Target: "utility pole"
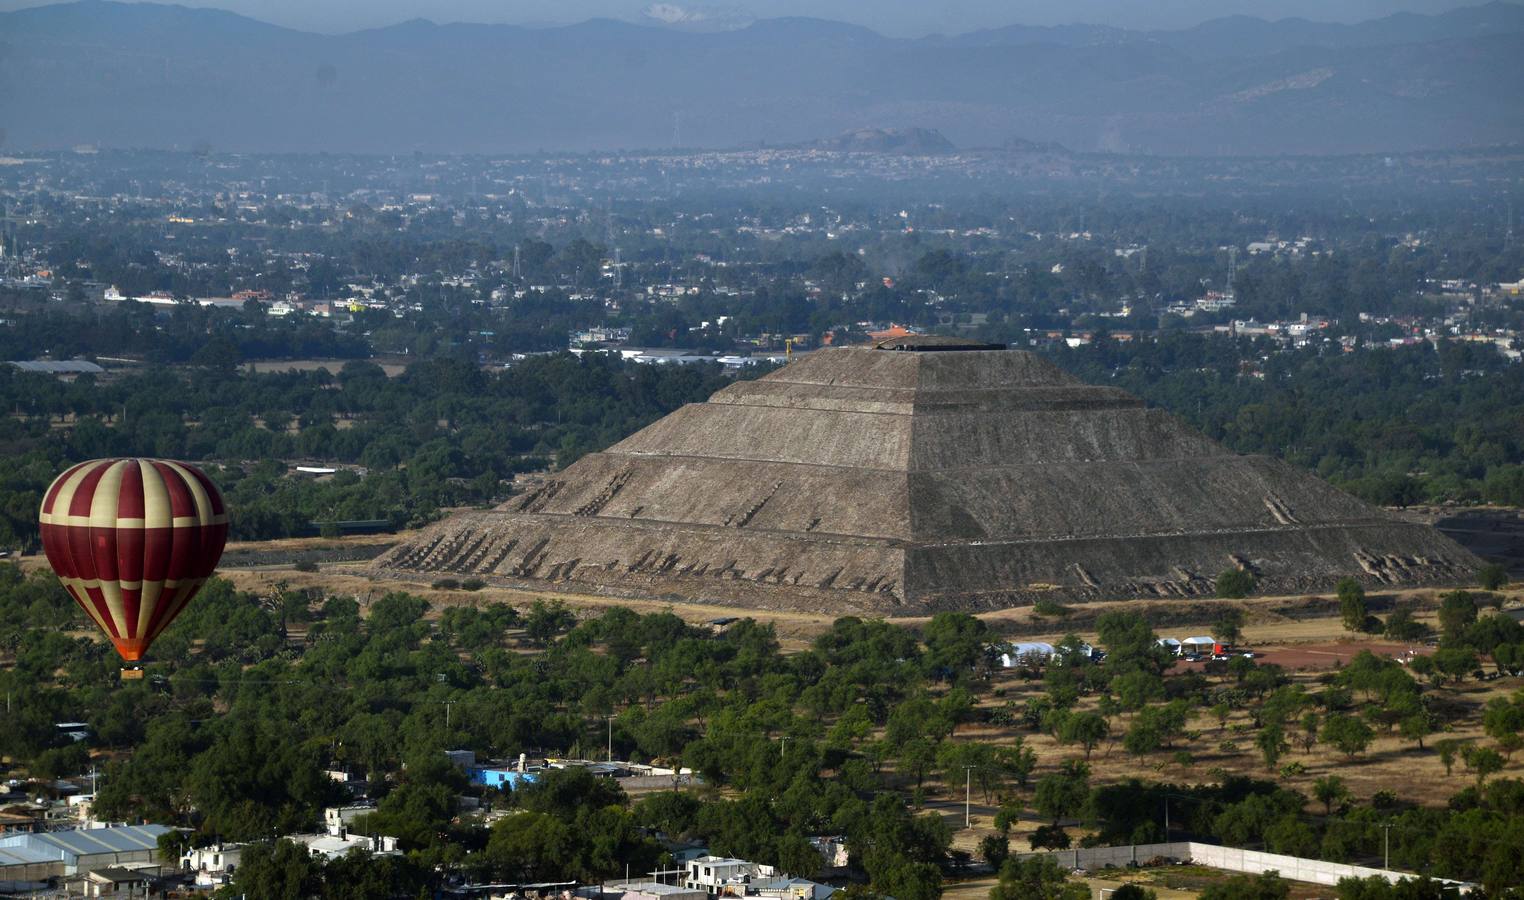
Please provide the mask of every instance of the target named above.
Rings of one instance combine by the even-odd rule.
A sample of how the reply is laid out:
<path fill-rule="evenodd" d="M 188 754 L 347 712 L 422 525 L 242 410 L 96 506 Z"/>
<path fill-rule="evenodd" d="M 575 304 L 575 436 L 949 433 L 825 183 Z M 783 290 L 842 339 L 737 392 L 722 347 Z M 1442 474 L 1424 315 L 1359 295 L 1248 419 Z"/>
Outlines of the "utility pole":
<path fill-rule="evenodd" d="M 784 758 L 786 753 L 787 736 L 783 736 L 781 740 L 780 751 L 780 760 Z"/>
<path fill-rule="evenodd" d="M 1164 818 L 1165 842 L 1168 843 L 1170 839 L 1169 810 L 1168 809 L 1168 799 L 1166 796 L 1163 800 L 1164 808 Z"/>
<path fill-rule="evenodd" d="M 1391 823 L 1387 823 L 1382 826 L 1384 831 L 1384 868 L 1390 871 L 1389 836 L 1389 832 L 1391 827 Z"/>
<path fill-rule="evenodd" d="M 452 718 L 452 707 L 456 701 L 445 701 L 444 704 L 446 708 L 447 715 L 446 720 L 447 731 L 451 728 Z"/>
<path fill-rule="evenodd" d="M 612 723 L 613 715 L 605 715 L 608 727 L 608 736 L 607 759 L 608 762 L 612 762 Z"/>
<path fill-rule="evenodd" d="M 978 766 L 970 765 L 964 765 L 965 773 L 965 820 L 964 825 L 965 829 L 970 827 L 971 782 L 971 772 Z"/>

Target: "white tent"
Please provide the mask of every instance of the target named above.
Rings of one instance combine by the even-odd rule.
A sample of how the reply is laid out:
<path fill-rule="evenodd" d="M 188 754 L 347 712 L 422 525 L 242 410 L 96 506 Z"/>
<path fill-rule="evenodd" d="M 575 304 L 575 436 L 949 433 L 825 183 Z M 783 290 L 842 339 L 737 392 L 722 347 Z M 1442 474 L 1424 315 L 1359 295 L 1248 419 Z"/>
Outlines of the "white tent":
<path fill-rule="evenodd" d="M 1211 653 L 1218 642 L 1213 637 L 1207 636 L 1196 636 L 1185 639 L 1180 646 L 1183 652 L 1192 653 Z"/>
<path fill-rule="evenodd" d="M 1015 668 L 1027 660 L 1035 660 L 1044 664 L 1055 655 L 1056 649 L 1052 644 L 1045 642 L 1019 642 L 1008 645 L 1006 651 L 1001 654 L 1000 661 L 1003 668 Z"/>

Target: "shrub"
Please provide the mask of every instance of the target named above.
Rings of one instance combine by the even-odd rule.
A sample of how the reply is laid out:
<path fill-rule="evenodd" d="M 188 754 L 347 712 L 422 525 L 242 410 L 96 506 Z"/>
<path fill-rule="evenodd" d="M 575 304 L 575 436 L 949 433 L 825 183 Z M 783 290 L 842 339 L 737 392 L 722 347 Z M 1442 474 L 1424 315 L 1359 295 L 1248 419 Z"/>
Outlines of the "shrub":
<path fill-rule="evenodd" d="M 461 589 L 468 591 L 476 591 L 480 590 L 486 586 L 486 582 L 480 578 L 472 577 L 462 581 L 460 585 Z"/>
<path fill-rule="evenodd" d="M 1056 601 L 1049 599 L 1039 599 L 1034 603 L 1033 614 L 1040 617 L 1064 617 L 1070 614 L 1072 610 Z"/>
<path fill-rule="evenodd" d="M 460 588 L 460 584 L 455 578 L 441 578 L 434 581 L 431 586 L 435 589 L 442 590 L 456 590 Z"/>
<path fill-rule="evenodd" d="M 1219 574 L 1215 583 L 1216 594 L 1219 598 L 1228 599 L 1242 599 L 1248 597 L 1255 587 L 1255 580 L 1253 574 L 1245 569 L 1231 568 Z"/>
<path fill-rule="evenodd" d="M 317 572 L 319 567 L 317 563 L 313 560 L 305 558 L 297 561 L 294 565 L 294 569 L 299 572 L 310 573 Z"/>

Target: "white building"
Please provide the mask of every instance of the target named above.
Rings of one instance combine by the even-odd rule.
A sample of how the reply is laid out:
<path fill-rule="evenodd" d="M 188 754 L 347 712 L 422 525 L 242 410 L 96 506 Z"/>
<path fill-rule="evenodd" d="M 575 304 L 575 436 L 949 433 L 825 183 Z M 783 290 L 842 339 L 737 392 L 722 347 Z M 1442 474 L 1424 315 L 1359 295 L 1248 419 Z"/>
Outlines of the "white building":
<path fill-rule="evenodd" d="M 688 888 L 702 890 L 711 895 L 720 894 L 728 888 L 746 885 L 757 872 L 757 865 L 744 860 L 711 856 L 705 856 L 690 861 L 687 865 L 684 882 Z"/>
<path fill-rule="evenodd" d="M 192 849 L 183 854 L 180 860 L 180 869 L 194 873 L 194 881 L 198 888 L 214 888 L 228 883 L 232 874 L 240 863 L 243 844 L 226 844 L 218 843 L 208 847 Z"/>

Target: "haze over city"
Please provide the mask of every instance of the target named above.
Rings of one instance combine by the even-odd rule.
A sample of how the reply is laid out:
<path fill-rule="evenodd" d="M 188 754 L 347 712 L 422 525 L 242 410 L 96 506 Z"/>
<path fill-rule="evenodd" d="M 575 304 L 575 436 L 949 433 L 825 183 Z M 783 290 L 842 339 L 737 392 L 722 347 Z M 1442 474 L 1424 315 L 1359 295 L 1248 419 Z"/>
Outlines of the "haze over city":
<path fill-rule="evenodd" d="M 1061 4 L 1045 0 L 948 0 L 932 4 L 909 0 L 748 0 L 736 2 L 651 2 L 647 0 L 427 0 L 324 0 L 315 4 L 290 0 L 222 0 L 189 5 L 223 9 L 290 28 L 335 33 L 391 25 L 417 17 L 440 23 L 569 24 L 600 17 L 705 28 L 733 27 L 759 18 L 812 17 L 855 23 L 895 37 L 918 37 L 936 33 L 954 33 L 1019 24 L 1034 25 L 1097 24 L 1131 28 L 1180 28 L 1223 16 L 1244 15 L 1272 20 L 1294 18 L 1347 23 L 1401 12 L 1434 13 L 1465 5 L 1463 0 L 1169 0 L 1142 3 L 1123 0 L 1077 0 Z M 34 0 L 0 0 L 0 11 L 39 6 Z"/>

